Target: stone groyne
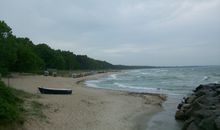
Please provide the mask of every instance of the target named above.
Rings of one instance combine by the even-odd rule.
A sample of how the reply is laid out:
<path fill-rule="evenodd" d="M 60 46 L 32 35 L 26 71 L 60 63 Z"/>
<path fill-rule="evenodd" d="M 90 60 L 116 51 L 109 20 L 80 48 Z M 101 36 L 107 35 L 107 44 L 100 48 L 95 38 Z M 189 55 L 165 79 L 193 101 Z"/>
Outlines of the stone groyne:
<path fill-rule="evenodd" d="M 200 85 L 195 89 L 193 94 L 192 94 L 186 98 L 184 97 L 182 102 L 178 105 L 175 117 L 178 120 L 182 120 L 184 121 L 184 125 L 182 129 L 183 130 L 220 130 L 220 84 L 208 84 L 204 85 Z"/>

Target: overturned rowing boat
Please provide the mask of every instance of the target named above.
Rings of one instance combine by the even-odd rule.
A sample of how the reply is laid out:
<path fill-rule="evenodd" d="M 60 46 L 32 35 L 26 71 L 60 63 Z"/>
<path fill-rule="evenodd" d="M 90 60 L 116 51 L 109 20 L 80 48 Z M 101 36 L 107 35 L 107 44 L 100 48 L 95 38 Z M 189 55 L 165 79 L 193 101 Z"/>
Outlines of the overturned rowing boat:
<path fill-rule="evenodd" d="M 72 90 L 70 89 L 65 89 L 51 88 L 40 87 L 38 88 L 41 93 L 44 94 L 72 94 Z"/>

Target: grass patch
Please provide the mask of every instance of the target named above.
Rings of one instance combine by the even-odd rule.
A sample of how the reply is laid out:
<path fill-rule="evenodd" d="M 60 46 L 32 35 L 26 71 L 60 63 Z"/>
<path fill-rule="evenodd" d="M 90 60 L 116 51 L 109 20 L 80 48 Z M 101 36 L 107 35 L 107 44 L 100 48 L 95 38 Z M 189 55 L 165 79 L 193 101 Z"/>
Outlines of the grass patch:
<path fill-rule="evenodd" d="M 36 101 L 29 101 L 31 102 L 27 102 L 29 107 L 26 108 L 27 114 L 30 116 L 38 117 L 40 119 L 46 119 L 46 117 L 43 112 L 42 109 L 46 108 L 48 107 Z"/>
<path fill-rule="evenodd" d="M 0 130 L 15 130 L 21 128 L 26 119 L 28 119 L 29 116 L 34 116 L 42 118 L 46 118 L 46 116 L 44 115 L 42 110 L 44 105 L 41 104 L 36 101 L 33 101 L 34 98 L 39 98 L 36 95 L 25 92 L 21 90 L 13 89 L 15 88 L 7 87 L 1 80 L 0 82 Z"/>
<path fill-rule="evenodd" d="M 14 94 L 12 89 L 6 86 L 5 85 L 1 80 L 0 82 L 0 124 L 10 123 L 13 122 L 22 121 L 23 119 L 21 114 L 23 111 L 24 110 L 22 106 L 23 102 L 23 100 L 16 95 Z"/>

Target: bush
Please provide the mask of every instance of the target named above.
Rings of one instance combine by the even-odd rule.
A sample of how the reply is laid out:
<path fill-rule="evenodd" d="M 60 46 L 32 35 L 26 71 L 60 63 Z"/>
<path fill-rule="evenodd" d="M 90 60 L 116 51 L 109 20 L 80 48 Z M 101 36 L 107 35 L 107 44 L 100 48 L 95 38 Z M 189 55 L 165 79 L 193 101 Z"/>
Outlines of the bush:
<path fill-rule="evenodd" d="M 17 97 L 13 92 L 12 88 L 7 87 L 1 80 L 0 82 L 0 124 L 19 122 L 23 121 L 22 120 L 22 118 L 21 114 L 23 110 L 22 104 L 23 102 L 23 100 Z"/>

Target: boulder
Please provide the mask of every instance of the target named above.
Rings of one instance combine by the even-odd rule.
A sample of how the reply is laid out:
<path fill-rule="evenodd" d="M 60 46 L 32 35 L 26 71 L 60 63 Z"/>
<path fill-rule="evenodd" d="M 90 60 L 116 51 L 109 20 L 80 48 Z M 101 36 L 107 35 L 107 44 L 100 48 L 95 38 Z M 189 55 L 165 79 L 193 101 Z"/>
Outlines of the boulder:
<path fill-rule="evenodd" d="M 183 104 L 182 107 L 183 110 L 189 109 L 191 106 L 191 104 Z"/>
<path fill-rule="evenodd" d="M 186 117 L 185 113 L 181 110 L 177 110 L 175 115 L 175 119 L 180 120 L 185 120 L 186 118 Z"/>
<path fill-rule="evenodd" d="M 214 122 L 216 130 L 220 130 L 220 116 L 218 116 L 215 120 Z"/>
<path fill-rule="evenodd" d="M 186 130 L 200 130 L 200 128 L 193 122 L 191 122 L 189 126 L 188 126 Z"/>
<path fill-rule="evenodd" d="M 215 130 L 215 121 L 214 123 L 215 119 L 215 116 L 212 116 L 208 118 L 204 118 L 199 124 L 199 127 L 204 130 Z"/>
<path fill-rule="evenodd" d="M 178 104 L 177 109 L 181 109 L 183 105 L 183 103 L 179 103 L 181 104 Z"/>
<path fill-rule="evenodd" d="M 217 96 L 218 95 L 220 95 L 220 88 L 216 89 Z"/>
<path fill-rule="evenodd" d="M 205 109 L 200 109 L 202 110 L 195 111 L 193 116 L 197 118 L 198 118 L 202 119 L 207 118 L 213 115 L 213 112 L 211 111 L 209 111 Z"/>
<path fill-rule="evenodd" d="M 190 104 L 191 103 L 198 97 L 194 95 L 192 95 L 190 96 L 186 99 L 186 103 Z"/>
<path fill-rule="evenodd" d="M 179 120 L 183 120 L 184 124 L 182 130 L 220 130 L 220 84 L 209 84 L 205 85 L 200 85 L 195 89 L 193 94 L 185 99 L 184 97 L 185 102 L 181 102 L 178 106 L 178 110 L 176 112 L 175 118 Z"/>
<path fill-rule="evenodd" d="M 189 126 L 194 120 L 193 116 L 192 118 L 190 118 L 184 122 L 184 124 L 182 130 L 186 130 Z"/>

